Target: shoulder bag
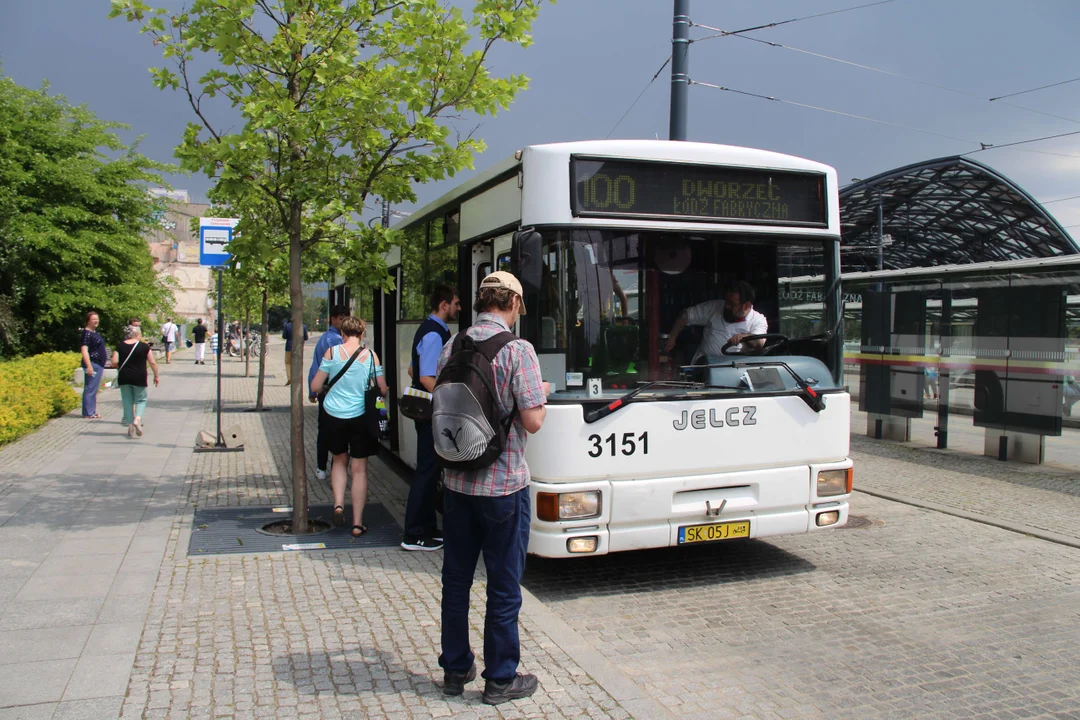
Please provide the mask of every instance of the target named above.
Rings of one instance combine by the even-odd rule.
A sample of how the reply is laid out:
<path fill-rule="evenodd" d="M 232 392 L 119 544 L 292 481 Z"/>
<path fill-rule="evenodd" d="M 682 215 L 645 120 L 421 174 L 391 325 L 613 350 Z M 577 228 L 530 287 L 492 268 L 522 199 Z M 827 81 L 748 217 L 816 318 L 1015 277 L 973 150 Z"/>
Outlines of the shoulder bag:
<path fill-rule="evenodd" d="M 382 438 L 383 432 L 378 402 L 381 396 L 375 375 L 376 369 L 373 355 L 370 355 L 371 362 L 368 386 L 365 395 L 365 402 L 364 425 L 366 430 L 377 440 Z"/>
<path fill-rule="evenodd" d="M 352 355 L 341 370 L 331 379 L 329 383 L 324 386 L 318 395 L 318 401 L 321 406 L 330 390 L 348 370 L 361 352 L 363 351 L 363 347 L 359 347 Z"/>
<path fill-rule="evenodd" d="M 406 388 L 399 401 L 398 406 L 402 414 L 409 419 L 422 422 L 432 422 L 432 410 L 431 393 L 419 388 L 410 387 Z"/>

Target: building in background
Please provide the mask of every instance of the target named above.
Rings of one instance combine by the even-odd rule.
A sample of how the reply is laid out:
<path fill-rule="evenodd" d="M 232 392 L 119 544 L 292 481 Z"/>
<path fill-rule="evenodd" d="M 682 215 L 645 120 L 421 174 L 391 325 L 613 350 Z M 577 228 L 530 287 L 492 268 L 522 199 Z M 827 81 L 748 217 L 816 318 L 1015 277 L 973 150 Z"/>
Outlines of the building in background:
<path fill-rule="evenodd" d="M 174 321 L 178 324 L 194 324 L 197 318 L 207 319 L 210 309 L 208 299 L 212 286 L 210 270 L 199 266 L 199 240 L 197 228 L 197 218 L 209 213 L 210 205 L 202 203 L 192 203 L 187 190 L 169 190 L 161 188 L 150 188 L 149 193 L 153 196 L 163 198 L 167 203 L 167 209 L 160 213 L 157 224 L 145 235 L 154 261 L 154 267 L 161 276 L 170 278 L 174 297 Z M 194 218 L 196 223 L 194 231 L 191 224 Z"/>

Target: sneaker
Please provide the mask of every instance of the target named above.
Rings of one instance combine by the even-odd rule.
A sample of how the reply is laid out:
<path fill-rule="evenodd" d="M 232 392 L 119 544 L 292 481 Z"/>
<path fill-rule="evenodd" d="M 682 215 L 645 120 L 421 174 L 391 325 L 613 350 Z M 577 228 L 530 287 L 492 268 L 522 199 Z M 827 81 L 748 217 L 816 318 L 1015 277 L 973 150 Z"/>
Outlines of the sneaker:
<path fill-rule="evenodd" d="M 443 542 L 435 540 L 431 538 L 411 538 L 405 537 L 399 546 L 406 551 L 437 551 L 443 547 Z"/>
<path fill-rule="evenodd" d="M 487 679 L 482 698 L 484 703 L 491 705 L 497 705 L 512 700 L 528 697 L 532 695 L 538 687 L 538 681 L 535 675 L 518 673 L 512 681 L 504 683 L 498 683 Z"/>
<path fill-rule="evenodd" d="M 326 470 L 317 470 L 316 474 L 316 478 L 321 481 L 326 480 L 328 475 Z"/>
<path fill-rule="evenodd" d="M 472 681 L 476 678 L 476 667 L 474 663 L 465 674 L 454 673 L 448 671 L 444 672 L 444 679 L 443 694 L 449 696 L 459 696 L 463 694 L 465 684 Z"/>

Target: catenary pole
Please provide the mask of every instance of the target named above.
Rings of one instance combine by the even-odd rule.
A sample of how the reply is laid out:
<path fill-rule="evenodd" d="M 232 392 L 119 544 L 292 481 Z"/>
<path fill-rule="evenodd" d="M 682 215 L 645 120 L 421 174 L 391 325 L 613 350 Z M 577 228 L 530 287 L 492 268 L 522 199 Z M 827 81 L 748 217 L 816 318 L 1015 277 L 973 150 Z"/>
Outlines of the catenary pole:
<path fill-rule="evenodd" d="M 690 0 L 674 0 L 671 76 L 670 107 L 669 139 L 675 141 L 687 141 L 687 127 L 689 72 L 689 33 L 690 25 L 689 10 Z"/>

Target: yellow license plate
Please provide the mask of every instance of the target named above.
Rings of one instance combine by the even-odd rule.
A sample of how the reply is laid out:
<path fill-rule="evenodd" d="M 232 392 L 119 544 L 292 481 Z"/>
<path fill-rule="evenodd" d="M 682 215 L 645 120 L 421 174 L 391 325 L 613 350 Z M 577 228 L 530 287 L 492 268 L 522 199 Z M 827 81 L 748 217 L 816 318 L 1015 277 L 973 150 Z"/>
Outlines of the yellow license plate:
<path fill-rule="evenodd" d="M 678 544 L 684 544 L 708 542 L 739 538 L 747 538 L 750 534 L 750 521 L 740 521 L 738 522 L 718 523 L 690 526 L 683 526 L 679 528 L 678 539 Z"/>

